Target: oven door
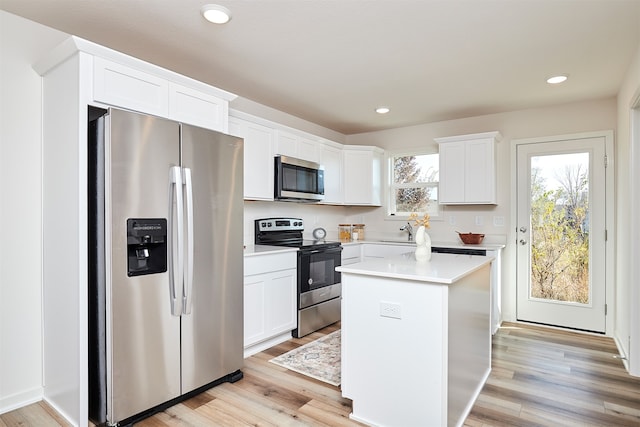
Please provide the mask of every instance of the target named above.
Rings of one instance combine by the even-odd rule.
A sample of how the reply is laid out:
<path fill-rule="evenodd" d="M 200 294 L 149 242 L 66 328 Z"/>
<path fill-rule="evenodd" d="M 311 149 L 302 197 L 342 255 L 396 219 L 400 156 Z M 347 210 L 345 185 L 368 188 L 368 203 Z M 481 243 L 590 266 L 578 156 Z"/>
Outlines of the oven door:
<path fill-rule="evenodd" d="M 298 276 L 299 308 L 303 308 L 326 300 L 340 296 L 341 282 L 341 274 L 334 269 L 341 265 L 341 256 L 342 246 L 327 249 L 307 250 L 300 250 L 298 256 L 298 267 L 297 272 Z"/>

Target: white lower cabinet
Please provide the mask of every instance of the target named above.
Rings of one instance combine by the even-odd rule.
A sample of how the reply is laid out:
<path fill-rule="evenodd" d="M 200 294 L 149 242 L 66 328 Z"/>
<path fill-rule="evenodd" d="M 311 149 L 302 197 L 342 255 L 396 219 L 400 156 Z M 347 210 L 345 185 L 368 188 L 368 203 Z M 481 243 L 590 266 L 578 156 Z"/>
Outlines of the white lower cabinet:
<path fill-rule="evenodd" d="M 341 265 L 347 265 L 357 263 L 362 260 L 362 246 L 364 245 L 358 244 L 353 245 L 343 245 L 343 250 L 341 256 Z"/>
<path fill-rule="evenodd" d="M 256 255 L 244 258 L 244 352 L 245 358 L 249 356 L 291 338 L 291 331 L 296 328 L 297 321 L 296 314 L 296 272 L 297 256 L 296 251 L 281 253 Z"/>

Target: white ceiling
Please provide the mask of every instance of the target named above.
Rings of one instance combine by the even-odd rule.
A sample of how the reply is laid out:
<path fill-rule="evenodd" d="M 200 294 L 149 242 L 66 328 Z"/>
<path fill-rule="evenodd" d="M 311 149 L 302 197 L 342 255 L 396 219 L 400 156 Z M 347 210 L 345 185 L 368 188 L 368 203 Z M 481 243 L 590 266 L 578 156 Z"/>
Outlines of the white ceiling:
<path fill-rule="evenodd" d="M 222 0 L 218 1 L 196 0 L 0 0 L 1 9 L 145 60 L 345 134 L 351 134 L 390 128 L 614 96 L 640 42 L 640 0 Z M 205 21 L 200 14 L 202 4 L 218 3 L 232 10 L 233 20 L 221 27 Z M 571 78 L 562 85 L 552 86 L 545 83 L 547 76 L 567 72 Z M 374 107 L 387 104 L 392 111 L 384 116 L 376 115 Z"/>

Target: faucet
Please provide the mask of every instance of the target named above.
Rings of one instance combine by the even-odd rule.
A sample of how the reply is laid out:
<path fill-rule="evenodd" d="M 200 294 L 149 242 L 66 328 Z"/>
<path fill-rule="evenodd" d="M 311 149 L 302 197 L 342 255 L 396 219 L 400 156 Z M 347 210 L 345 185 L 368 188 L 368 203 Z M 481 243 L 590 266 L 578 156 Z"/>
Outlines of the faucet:
<path fill-rule="evenodd" d="M 413 229 L 410 223 L 408 221 L 407 224 L 400 228 L 400 231 L 407 231 L 408 233 L 408 241 L 413 241 Z"/>

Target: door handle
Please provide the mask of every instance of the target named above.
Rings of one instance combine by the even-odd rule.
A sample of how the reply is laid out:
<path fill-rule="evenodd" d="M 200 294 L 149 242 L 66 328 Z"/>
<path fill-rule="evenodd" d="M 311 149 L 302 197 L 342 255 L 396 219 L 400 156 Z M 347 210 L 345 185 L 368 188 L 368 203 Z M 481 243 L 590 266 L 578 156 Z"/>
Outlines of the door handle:
<path fill-rule="evenodd" d="M 520 232 L 525 233 L 527 230 L 527 228 L 523 226 L 522 225 L 519 229 Z"/>
<path fill-rule="evenodd" d="M 184 284 L 183 303 L 183 314 L 191 314 L 192 304 L 193 278 L 194 237 L 193 208 L 193 196 L 191 170 L 190 168 L 183 168 L 183 182 L 185 187 L 186 221 L 187 238 L 186 245 L 186 260 Z"/>
<path fill-rule="evenodd" d="M 523 239 L 520 239 L 519 242 L 522 246 L 523 245 L 527 244 L 527 241 Z"/>
<path fill-rule="evenodd" d="M 172 166 L 169 171 L 169 212 L 168 231 L 167 231 L 169 242 L 169 289 L 171 314 L 175 316 L 180 316 L 182 312 L 181 299 L 177 295 L 177 284 L 182 284 L 184 275 L 183 254 L 183 205 L 182 182 L 182 174 L 180 166 Z M 174 219 L 174 200 L 176 205 Z"/>

